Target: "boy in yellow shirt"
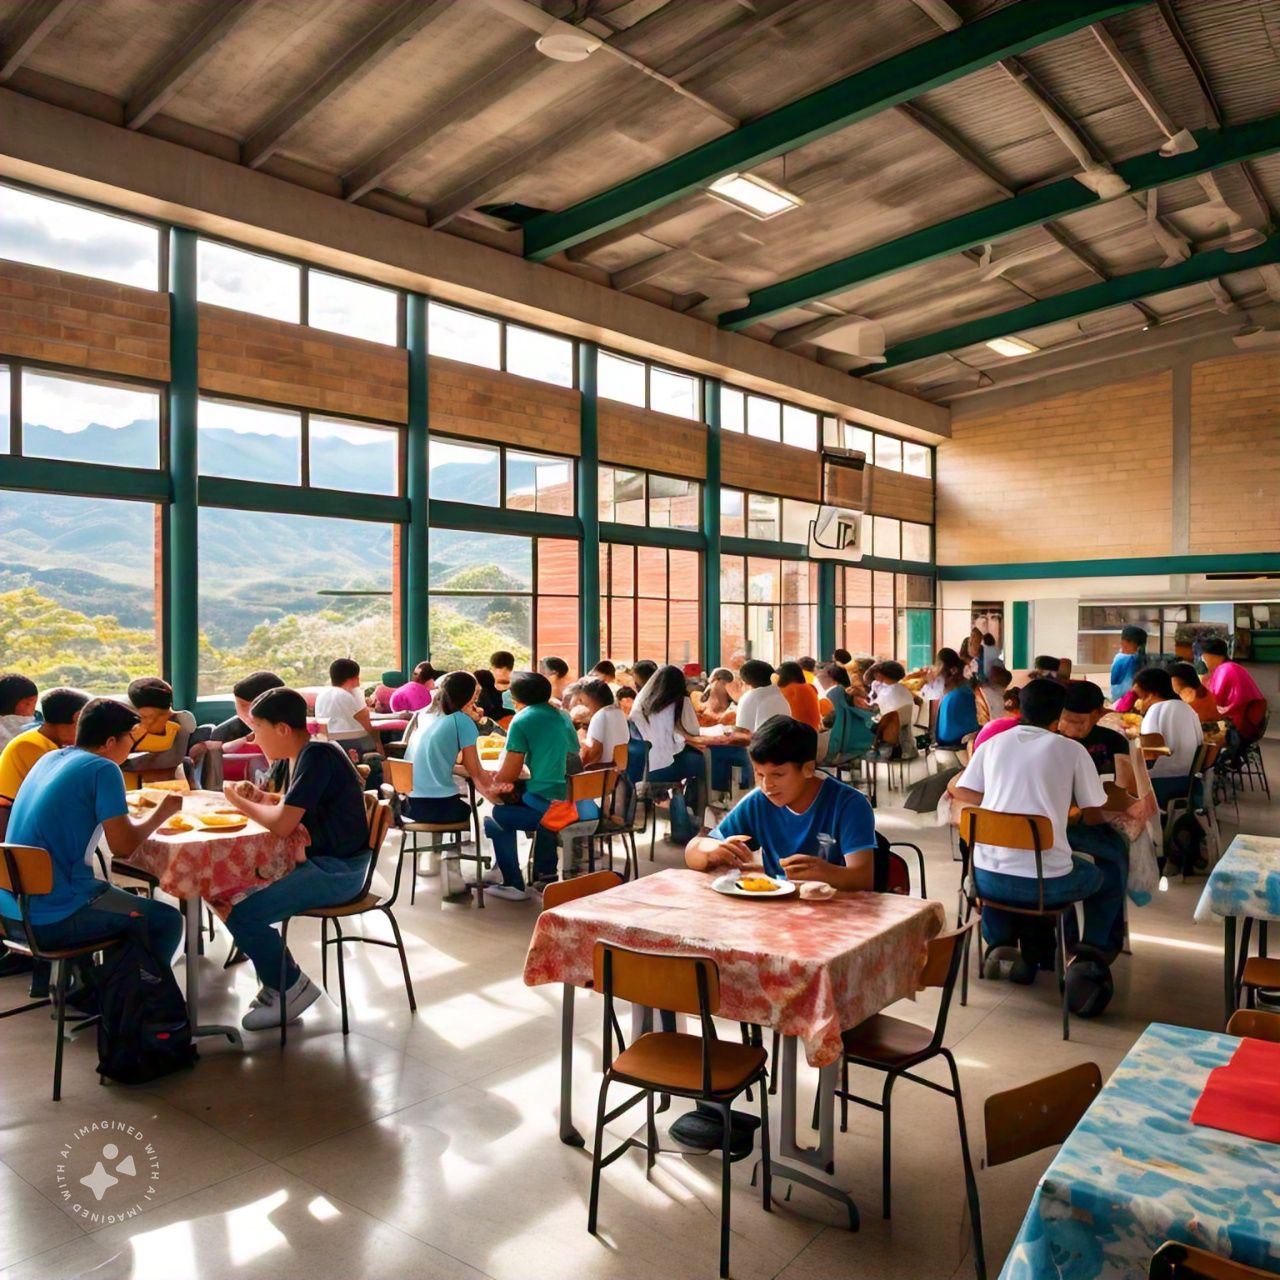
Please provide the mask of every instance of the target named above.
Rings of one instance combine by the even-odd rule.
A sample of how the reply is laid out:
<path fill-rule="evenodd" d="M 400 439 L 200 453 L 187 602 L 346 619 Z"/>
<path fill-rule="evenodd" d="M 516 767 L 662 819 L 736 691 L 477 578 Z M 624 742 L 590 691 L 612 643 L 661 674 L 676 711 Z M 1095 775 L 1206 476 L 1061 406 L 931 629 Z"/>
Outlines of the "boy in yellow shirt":
<path fill-rule="evenodd" d="M 86 693 L 70 688 L 56 688 L 46 692 L 40 702 L 41 723 L 11 739 L 0 753 L 0 838 L 6 829 L 9 811 L 24 779 L 43 755 L 61 748 L 74 745 L 77 721 L 81 710 L 90 698 Z"/>
<path fill-rule="evenodd" d="M 174 778 L 176 770 L 183 762 L 194 722 L 188 713 L 174 713 L 172 705 L 173 695 L 171 685 L 157 677 L 145 677 L 134 680 L 128 687 L 128 699 L 141 719 L 132 732 L 133 748 L 123 767 L 126 790 L 134 790 L 150 781 Z M 192 723 L 183 724 L 183 717 Z"/>

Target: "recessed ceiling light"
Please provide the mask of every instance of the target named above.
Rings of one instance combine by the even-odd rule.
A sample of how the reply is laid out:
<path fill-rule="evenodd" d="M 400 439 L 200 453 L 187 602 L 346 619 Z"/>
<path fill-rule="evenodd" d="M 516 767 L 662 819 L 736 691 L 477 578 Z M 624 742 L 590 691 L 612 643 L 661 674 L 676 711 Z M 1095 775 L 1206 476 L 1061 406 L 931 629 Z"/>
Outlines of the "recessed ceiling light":
<path fill-rule="evenodd" d="M 1003 337 L 988 341 L 986 345 L 998 354 L 1005 357 L 1015 357 L 1037 352 L 1040 348 L 1022 339 L 1014 337 Z"/>
<path fill-rule="evenodd" d="M 601 40 L 562 23 L 557 23 L 535 41 L 535 46 L 539 52 L 551 59 L 564 62 L 578 62 L 586 60 L 601 44 Z"/>
<path fill-rule="evenodd" d="M 766 220 L 802 204 L 801 198 L 755 175 L 734 173 L 718 179 L 709 185 L 709 193 L 761 220 Z"/>

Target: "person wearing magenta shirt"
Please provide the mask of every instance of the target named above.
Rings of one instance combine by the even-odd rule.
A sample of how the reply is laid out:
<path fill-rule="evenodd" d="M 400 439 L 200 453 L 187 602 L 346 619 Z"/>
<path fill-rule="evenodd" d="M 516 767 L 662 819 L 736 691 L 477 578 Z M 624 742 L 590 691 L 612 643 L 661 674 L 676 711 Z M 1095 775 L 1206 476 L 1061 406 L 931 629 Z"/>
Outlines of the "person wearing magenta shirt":
<path fill-rule="evenodd" d="M 1213 695 L 1219 710 L 1229 719 L 1247 743 L 1257 737 L 1261 721 L 1251 722 L 1245 711 L 1250 703 L 1265 699 L 1256 683 L 1244 667 L 1229 658 L 1227 643 L 1218 637 L 1205 642 L 1202 655 L 1209 672 L 1203 683 Z"/>
<path fill-rule="evenodd" d="M 389 707 L 392 712 L 403 712 L 410 713 L 425 709 L 432 704 L 434 683 L 440 675 L 429 662 L 425 661 L 417 664 L 413 669 L 410 679 L 392 692 L 389 701 Z"/>

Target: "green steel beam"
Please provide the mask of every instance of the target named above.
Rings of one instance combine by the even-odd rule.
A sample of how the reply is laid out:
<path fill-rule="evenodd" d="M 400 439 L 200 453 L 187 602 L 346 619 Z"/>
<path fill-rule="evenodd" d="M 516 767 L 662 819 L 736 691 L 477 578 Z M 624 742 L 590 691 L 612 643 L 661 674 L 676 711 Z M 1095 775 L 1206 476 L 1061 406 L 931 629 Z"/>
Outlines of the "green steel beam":
<path fill-rule="evenodd" d="M 404 498 L 247 481 L 216 477 L 202 477 L 199 483 L 200 505 L 287 514 L 358 520 L 394 524 L 409 521 L 409 502 Z"/>
<path fill-rule="evenodd" d="M 428 459 L 429 416 L 429 381 L 427 297 L 411 292 L 406 295 L 406 344 L 408 351 L 408 415 L 406 435 L 406 486 L 410 517 L 403 531 L 402 554 L 402 662 L 405 669 L 430 656 L 428 585 L 429 544 L 429 482 Z"/>
<path fill-rule="evenodd" d="M 721 453 L 721 381 L 716 378 L 704 378 L 703 383 L 703 416 L 706 427 L 706 475 L 702 490 L 702 518 L 705 547 L 702 558 L 702 652 L 704 669 L 710 671 L 720 664 L 721 637 L 720 590 L 720 562 L 721 521 L 720 502 Z"/>
<path fill-rule="evenodd" d="M 821 660 L 829 659 L 836 646 L 836 563 L 832 561 L 820 561 L 818 568 L 819 581 L 818 614 L 818 629 L 817 646 Z"/>
<path fill-rule="evenodd" d="M 1238 252 L 1218 249 L 1197 253 L 1179 264 L 1143 270 L 964 323 L 892 346 L 886 351 L 886 361 L 874 367 L 876 371 L 960 349 L 978 343 L 1096 312 L 1185 286 L 1210 281 L 1222 276 L 1280 262 L 1280 235 L 1275 235 L 1254 249 Z"/>
<path fill-rule="evenodd" d="M 576 472 L 576 497 L 582 536 L 580 547 L 580 605 L 579 664 L 581 672 L 589 671 L 600 659 L 601 602 L 600 559 L 601 524 L 599 519 L 598 396 L 597 390 L 598 348 L 594 342 L 580 341 L 577 348 L 580 403 L 580 444 Z"/>
<path fill-rule="evenodd" d="M 1220 573 L 1280 573 L 1280 552 L 1233 553 L 1125 558 L 1107 558 L 1061 561 L 1047 561 L 937 566 L 937 577 L 944 581 L 995 581 L 1033 579 L 1048 579 Z"/>
<path fill-rule="evenodd" d="M 1147 0 L 1039 0 L 1022 0 L 987 17 L 925 42 L 846 77 L 562 211 L 541 214 L 523 227 L 525 257 L 539 261 L 702 189 L 718 177 L 751 168 L 997 62 L 1140 6 Z"/>
<path fill-rule="evenodd" d="M 1103 202 L 1075 178 L 1066 178 L 911 233 L 753 292 L 746 307 L 725 313 L 720 320 L 721 327 L 738 330 L 784 311 L 837 294 L 862 284 L 1038 226 Z M 1195 133 L 1198 149 L 1167 158 L 1155 150 L 1115 164 L 1114 169 L 1137 193 L 1280 151 L 1280 114 L 1221 130 L 1204 129 Z"/>
<path fill-rule="evenodd" d="M 166 472 L 69 461 L 28 457 L 5 457 L 0 482 L 3 488 L 48 493 L 68 493 L 77 495 L 165 502 L 170 498 L 171 478 Z"/>
<path fill-rule="evenodd" d="M 1030 615 L 1029 603 L 1025 601 L 1013 601 L 1011 611 L 1011 630 L 1012 634 L 1011 655 L 1014 671 L 1028 668 L 1031 662 Z"/>
<path fill-rule="evenodd" d="M 706 546 L 705 536 L 697 531 L 636 526 L 602 521 L 600 525 L 599 539 L 601 543 L 660 547 L 670 549 L 682 549 L 703 552 Z"/>
<path fill-rule="evenodd" d="M 436 499 L 432 499 L 429 506 L 430 528 L 449 528 L 517 536 L 539 536 L 578 539 L 582 532 L 580 522 L 574 517 L 528 511 L 481 507 L 474 504 Z"/>
<path fill-rule="evenodd" d="M 721 539 L 721 555 L 747 556 L 790 559 L 807 559 L 807 545 L 787 542 L 739 537 L 725 536 Z"/>
<path fill-rule="evenodd" d="M 168 478 L 172 498 L 166 512 L 167 550 L 163 578 L 163 597 L 168 673 L 176 707 L 194 707 L 198 689 L 198 462 L 197 439 L 198 382 L 197 234 L 190 229 L 173 227 L 169 233 L 170 350 Z"/>

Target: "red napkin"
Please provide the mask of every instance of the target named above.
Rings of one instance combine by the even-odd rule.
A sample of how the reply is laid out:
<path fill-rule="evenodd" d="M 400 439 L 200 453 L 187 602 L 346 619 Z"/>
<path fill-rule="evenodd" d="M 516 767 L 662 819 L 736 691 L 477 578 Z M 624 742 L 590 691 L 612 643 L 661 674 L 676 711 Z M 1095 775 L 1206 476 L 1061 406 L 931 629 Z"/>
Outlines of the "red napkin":
<path fill-rule="evenodd" d="M 1267 1142 L 1280 1143 L 1280 1044 L 1244 1038 L 1228 1065 L 1212 1070 L 1191 1117 L 1192 1123 L 1218 1129 Z"/>

